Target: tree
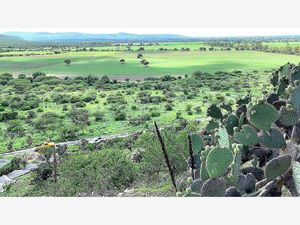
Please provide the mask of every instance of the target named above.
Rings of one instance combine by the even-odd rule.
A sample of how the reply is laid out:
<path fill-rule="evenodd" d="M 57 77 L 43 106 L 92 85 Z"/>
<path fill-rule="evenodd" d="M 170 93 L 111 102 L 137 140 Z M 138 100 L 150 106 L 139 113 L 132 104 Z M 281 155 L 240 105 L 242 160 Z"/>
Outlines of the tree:
<path fill-rule="evenodd" d="M 39 118 L 35 120 L 34 125 L 35 129 L 39 130 L 40 131 L 44 133 L 45 135 L 48 130 L 53 132 L 58 130 L 57 129 L 60 127 L 60 122 L 59 115 L 55 113 L 51 112 L 47 112 L 47 113 L 42 114 Z"/>
<path fill-rule="evenodd" d="M 83 130 L 86 125 L 88 125 L 89 121 L 89 114 L 88 110 L 82 109 L 75 109 L 70 112 L 70 117 L 73 123 L 78 126 Z"/>
<path fill-rule="evenodd" d="M 11 139 L 16 138 L 14 137 L 19 137 L 23 136 L 25 130 L 22 125 L 20 121 L 15 120 L 8 122 L 8 127 L 6 129 L 6 135 Z"/>
<path fill-rule="evenodd" d="M 146 60 L 147 59 L 143 59 L 139 62 L 143 65 L 144 65 L 144 63 Z"/>
<path fill-rule="evenodd" d="M 70 59 L 66 59 L 65 61 L 64 59 L 64 63 L 67 65 L 70 65 L 71 64 L 71 60 Z"/>
<path fill-rule="evenodd" d="M 124 58 L 123 60 L 122 58 L 120 61 L 121 64 L 124 64 L 125 62 Z"/>
<path fill-rule="evenodd" d="M 149 63 L 150 62 L 146 61 L 143 63 L 145 67 L 148 67 Z"/>
<path fill-rule="evenodd" d="M 36 79 L 38 77 L 44 77 L 47 75 L 43 72 L 36 72 L 32 74 L 33 79 Z"/>
<path fill-rule="evenodd" d="M 137 58 L 139 59 L 143 58 L 143 55 L 142 54 L 138 54 Z"/>

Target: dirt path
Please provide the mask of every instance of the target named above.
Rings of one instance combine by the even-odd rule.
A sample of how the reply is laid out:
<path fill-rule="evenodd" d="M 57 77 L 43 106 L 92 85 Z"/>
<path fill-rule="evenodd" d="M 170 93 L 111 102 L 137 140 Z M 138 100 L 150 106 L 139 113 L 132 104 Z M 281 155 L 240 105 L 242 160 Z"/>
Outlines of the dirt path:
<path fill-rule="evenodd" d="M 130 133 L 130 132 L 119 134 L 106 135 L 89 138 L 85 138 L 88 142 L 92 144 L 104 142 L 120 138 L 125 138 L 133 136 L 139 134 L 143 133 L 143 132 L 151 130 L 152 129 L 145 129 L 143 130 L 142 130 Z M 32 147 L 34 148 L 29 148 L 17 150 L 17 151 L 3 153 L 0 155 L 5 156 L 14 156 L 26 154 L 35 152 L 36 147 Z M 65 145 L 67 146 L 78 145 L 80 144 L 82 139 L 78 139 L 80 140 L 69 141 L 56 143 L 56 145 Z M 207 118 L 197 118 L 199 119 L 195 119 L 195 121 L 202 122 L 207 120 Z M 171 125 L 166 125 L 168 126 L 164 126 L 164 128 L 169 126 Z"/>
<path fill-rule="evenodd" d="M 89 138 L 85 138 L 88 142 L 92 144 L 99 143 L 115 139 L 120 138 L 124 138 L 132 136 L 139 133 L 143 132 L 144 131 L 139 131 L 137 132 L 130 133 L 118 134 L 108 135 L 95 137 Z M 32 147 L 34 148 L 29 148 L 17 150 L 17 151 L 2 153 L 2 156 L 14 156 L 21 155 L 25 154 L 32 153 L 36 150 L 36 147 Z M 56 143 L 56 145 L 60 145 L 61 146 L 65 145 L 67 146 L 78 145 L 80 144 L 82 139 L 78 139 L 80 140 L 69 141 Z"/>

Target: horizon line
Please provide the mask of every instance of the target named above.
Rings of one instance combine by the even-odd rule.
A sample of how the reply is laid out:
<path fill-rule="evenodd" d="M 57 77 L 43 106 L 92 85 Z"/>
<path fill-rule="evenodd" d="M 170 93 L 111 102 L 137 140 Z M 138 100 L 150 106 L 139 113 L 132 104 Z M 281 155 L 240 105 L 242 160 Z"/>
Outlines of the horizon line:
<path fill-rule="evenodd" d="M 196 38 L 210 38 L 217 37 L 221 38 L 228 37 L 258 37 L 287 36 L 300 36 L 300 28 L 264 28 L 266 29 L 260 28 L 168 28 L 164 29 L 160 28 L 99 28 L 0 28 L 0 34 L 3 34 L 11 32 L 28 33 L 50 33 L 54 34 L 61 33 L 67 33 L 96 34 L 114 34 L 123 33 L 139 35 L 178 35 Z"/>

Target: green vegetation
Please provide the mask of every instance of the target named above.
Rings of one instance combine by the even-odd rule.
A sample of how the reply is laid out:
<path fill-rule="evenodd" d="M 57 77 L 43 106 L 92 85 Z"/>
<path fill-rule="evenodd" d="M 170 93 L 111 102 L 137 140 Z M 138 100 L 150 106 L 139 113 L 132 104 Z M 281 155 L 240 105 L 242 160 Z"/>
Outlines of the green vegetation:
<path fill-rule="evenodd" d="M 223 43 L 195 42 L 143 43 L 139 44 L 115 43 L 98 46 L 66 46 L 2 49 L 0 55 L 0 154 L 38 146 L 34 151 L 19 157 L 3 156 L 11 161 L 0 168 L 0 176 L 22 168 L 29 163 L 38 163 L 38 168 L 7 185 L 1 186 L 5 191 L 0 196 L 175 196 L 176 190 L 178 196 L 282 196 L 283 192 L 297 197 L 300 183 L 298 173 L 300 134 L 299 118 L 300 106 L 300 69 L 298 56 L 267 51 L 258 43 L 238 43 L 229 41 Z M 123 137 L 101 139 L 108 134 L 128 134 Z M 66 141 L 77 141 L 74 146 L 66 146 Z M 277 70 L 273 69 L 286 62 L 294 62 L 284 65 Z M 238 49 L 247 45 L 249 49 Z"/>
<path fill-rule="evenodd" d="M 62 79 L 52 76 L 47 76 L 40 72 L 34 73 L 30 76 L 19 75 L 16 79 L 10 74 L 0 74 L 1 89 L 0 116 L 1 131 L 0 136 L 0 153 L 16 149 L 34 146 L 48 140 L 57 142 L 66 141 L 109 134 L 129 132 L 146 129 L 152 126 L 152 118 L 164 126 L 183 119 L 193 120 L 205 117 L 205 110 L 211 102 L 223 102 L 226 97 L 226 104 L 231 105 L 235 99 L 250 93 L 254 96 L 258 96 L 262 89 L 267 89 L 265 85 L 269 78 L 268 73 L 243 73 L 239 70 L 232 73 L 220 72 L 212 74 L 196 72 L 189 76 L 179 77 L 169 76 L 141 81 L 123 81 L 109 80 L 105 75 L 101 78 L 90 76 L 73 79 Z"/>

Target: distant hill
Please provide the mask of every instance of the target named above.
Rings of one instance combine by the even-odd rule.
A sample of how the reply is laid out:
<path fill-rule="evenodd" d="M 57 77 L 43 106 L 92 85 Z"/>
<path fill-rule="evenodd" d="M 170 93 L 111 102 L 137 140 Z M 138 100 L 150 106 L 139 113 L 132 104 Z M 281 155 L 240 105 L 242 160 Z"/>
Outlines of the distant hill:
<path fill-rule="evenodd" d="M 22 47 L 27 46 L 32 43 L 31 42 L 23 40 L 22 38 L 15 36 L 6 35 L 0 34 L 0 48 L 6 47 L 4 48 L 11 47 Z"/>
<path fill-rule="evenodd" d="M 196 38 L 179 35 L 171 34 L 133 34 L 127 33 L 105 34 L 92 34 L 73 32 L 59 32 L 55 33 L 41 32 L 6 32 L 5 35 L 13 36 L 21 38 L 26 41 L 43 42 L 102 42 L 139 42 L 146 41 L 150 42 L 173 41 L 179 41 L 196 40 Z"/>

